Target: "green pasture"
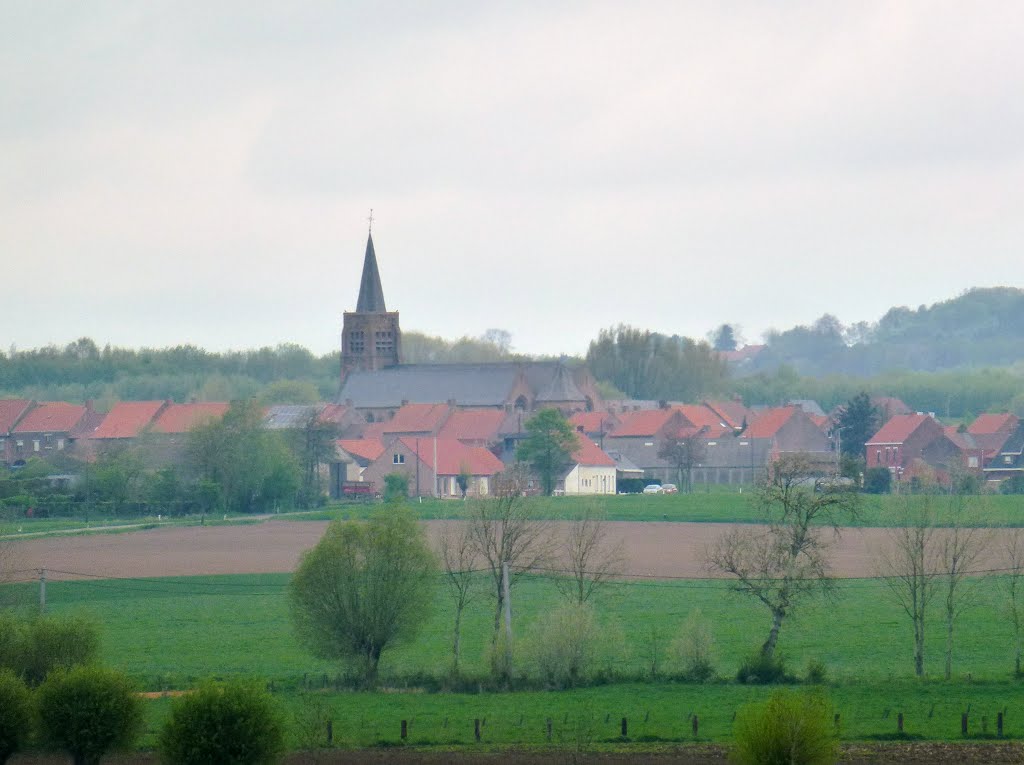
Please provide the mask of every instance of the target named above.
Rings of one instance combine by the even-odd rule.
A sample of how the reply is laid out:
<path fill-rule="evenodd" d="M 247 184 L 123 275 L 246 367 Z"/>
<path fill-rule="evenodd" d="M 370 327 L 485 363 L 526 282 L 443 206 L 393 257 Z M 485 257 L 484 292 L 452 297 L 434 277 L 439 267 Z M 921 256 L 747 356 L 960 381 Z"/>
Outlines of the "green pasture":
<path fill-rule="evenodd" d="M 568 746 L 617 739 L 622 716 L 629 720 L 629 739 L 648 742 L 692 740 L 692 715 L 698 715 L 700 740 L 727 741 L 736 708 L 770 691 L 723 681 L 697 686 L 671 680 L 679 666 L 672 647 L 687 618 L 697 609 L 715 634 L 715 661 L 719 674 L 729 680 L 740 661 L 764 640 L 769 620 L 755 604 L 729 592 L 724 583 L 706 580 L 644 581 L 612 585 L 598 595 L 599 624 L 594 666 L 613 683 L 568 691 L 533 690 L 502 693 L 424 693 L 418 675 L 443 675 L 450 662 L 451 614 L 444 592 L 438 588 L 428 621 L 417 640 L 385 654 L 381 669 L 384 692 L 344 692 L 334 688 L 340 665 L 312 658 L 292 639 L 287 608 L 287 575 L 233 576 L 48 582 L 47 603 L 49 612 L 88 615 L 101 626 L 103 662 L 126 672 L 146 689 L 186 688 L 205 677 L 243 676 L 269 683 L 296 719 L 309 718 L 317 706 L 325 706 L 334 722 L 337 746 L 398 744 L 400 720 L 410 720 L 409 743 L 429 746 L 474 745 L 473 719 L 484 720 L 481 745 L 546 745 L 546 719 L 552 719 L 553 744 Z M 995 578 L 972 579 L 974 605 L 958 624 L 953 682 L 941 681 L 943 634 L 937 600 L 929 626 L 928 681 L 912 678 L 911 626 L 877 580 L 840 581 L 835 601 L 808 604 L 783 626 L 779 647 L 795 675 L 804 675 L 809 660 L 824 662 L 830 678 L 825 690 L 840 717 L 844 739 L 885 737 L 895 733 L 897 713 L 904 712 L 906 734 L 928 738 L 959 738 L 960 713 L 970 710 L 970 736 L 994 734 L 997 711 L 1005 711 L 1005 735 L 1024 738 L 1024 686 L 1012 679 L 1012 637 Z M 562 602 L 552 579 L 534 575 L 521 578 L 512 591 L 518 668 L 530 673 L 532 638 L 538 619 Z M 492 602 L 482 593 L 469 609 L 463 631 L 463 668 L 468 675 L 485 675 Z M 8 603 L 28 612 L 38 604 L 38 584 L 25 581 L 0 590 Z M 151 702 L 151 730 L 156 730 L 168 707 L 166 699 Z M 659 675 L 651 681 L 652 663 Z"/>

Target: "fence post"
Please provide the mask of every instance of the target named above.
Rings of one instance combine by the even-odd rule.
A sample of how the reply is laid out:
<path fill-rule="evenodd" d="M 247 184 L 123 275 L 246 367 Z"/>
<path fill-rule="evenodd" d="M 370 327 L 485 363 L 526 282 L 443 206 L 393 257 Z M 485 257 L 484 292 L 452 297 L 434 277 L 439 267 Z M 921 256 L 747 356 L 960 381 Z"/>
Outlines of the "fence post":
<path fill-rule="evenodd" d="M 997 735 L 1001 738 L 1003 734 L 1003 712 L 1001 711 L 997 713 Z"/>
<path fill-rule="evenodd" d="M 481 739 L 481 732 L 480 719 L 477 717 L 474 721 L 474 733 L 475 739 L 478 743 Z"/>
<path fill-rule="evenodd" d="M 623 738 L 627 737 L 628 726 L 626 717 L 621 718 L 621 735 Z"/>
<path fill-rule="evenodd" d="M 333 723 L 329 720 L 327 723 L 327 742 L 329 745 L 333 743 Z"/>
<path fill-rule="evenodd" d="M 546 718 L 546 734 L 547 740 L 549 743 L 552 739 L 552 722 L 551 718 Z"/>
<path fill-rule="evenodd" d="M 968 713 L 962 713 L 961 718 L 961 734 L 965 737 L 968 733 Z"/>
<path fill-rule="evenodd" d="M 698 717 L 695 713 L 692 719 L 692 732 L 695 739 L 698 735 L 699 724 Z"/>
<path fill-rule="evenodd" d="M 904 716 L 902 712 L 899 712 L 897 718 L 897 730 L 901 735 L 904 731 Z"/>
<path fill-rule="evenodd" d="M 407 737 L 407 720 L 402 719 L 401 722 L 401 726 L 400 735 L 402 740 L 405 740 Z"/>
<path fill-rule="evenodd" d="M 834 714 L 834 724 L 836 731 L 838 731 L 840 727 L 840 712 L 839 714 L 838 712 Z"/>

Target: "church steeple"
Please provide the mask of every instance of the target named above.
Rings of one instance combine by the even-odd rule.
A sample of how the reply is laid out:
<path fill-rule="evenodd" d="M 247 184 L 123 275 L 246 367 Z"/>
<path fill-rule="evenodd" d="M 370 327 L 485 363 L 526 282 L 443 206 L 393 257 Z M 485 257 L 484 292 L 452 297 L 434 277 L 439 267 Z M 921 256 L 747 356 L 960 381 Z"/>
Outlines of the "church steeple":
<path fill-rule="evenodd" d="M 386 309 L 380 277 L 371 233 L 368 237 L 356 310 L 357 313 L 385 313 Z"/>

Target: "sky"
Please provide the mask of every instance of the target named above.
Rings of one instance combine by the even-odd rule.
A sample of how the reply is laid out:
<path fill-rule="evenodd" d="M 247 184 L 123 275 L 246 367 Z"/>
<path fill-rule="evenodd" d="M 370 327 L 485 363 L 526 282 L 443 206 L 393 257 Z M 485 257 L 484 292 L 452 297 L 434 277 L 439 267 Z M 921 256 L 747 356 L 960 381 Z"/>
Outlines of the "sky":
<path fill-rule="evenodd" d="M 0 246 L 4 293 L 0 348 L 63 344 L 82 336 L 127 347 L 193 344 L 220 351 L 295 342 L 321 354 L 338 348 L 342 311 L 355 309 L 369 215 L 388 308 L 400 311 L 402 328 L 452 338 L 504 328 L 520 353 L 582 355 L 601 329 L 621 324 L 701 338 L 723 321 L 739 326 L 746 341 L 831 313 L 845 323 L 877 319 L 890 307 L 944 301 L 973 286 L 1024 285 L 1024 5 L 1018 2 L 718 2 L 423 2 L 87 1 L 1 0 L 0 5 Z"/>

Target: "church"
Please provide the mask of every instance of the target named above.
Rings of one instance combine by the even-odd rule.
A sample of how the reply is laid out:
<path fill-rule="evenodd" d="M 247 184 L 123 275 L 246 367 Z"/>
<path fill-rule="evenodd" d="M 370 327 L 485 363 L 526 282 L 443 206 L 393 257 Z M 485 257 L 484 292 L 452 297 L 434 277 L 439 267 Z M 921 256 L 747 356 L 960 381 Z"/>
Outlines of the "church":
<path fill-rule="evenodd" d="M 341 384 L 338 402 L 356 409 L 371 423 L 388 421 L 403 405 L 444 403 L 452 407 L 471 409 L 494 409 L 522 414 L 545 408 L 557 408 L 567 416 L 579 411 L 601 411 L 604 407 L 595 381 L 585 365 L 570 365 L 561 361 L 431 364 L 403 364 L 401 357 L 401 333 L 398 311 L 387 311 L 371 230 L 368 236 L 356 308 L 344 313 L 341 343 Z"/>

